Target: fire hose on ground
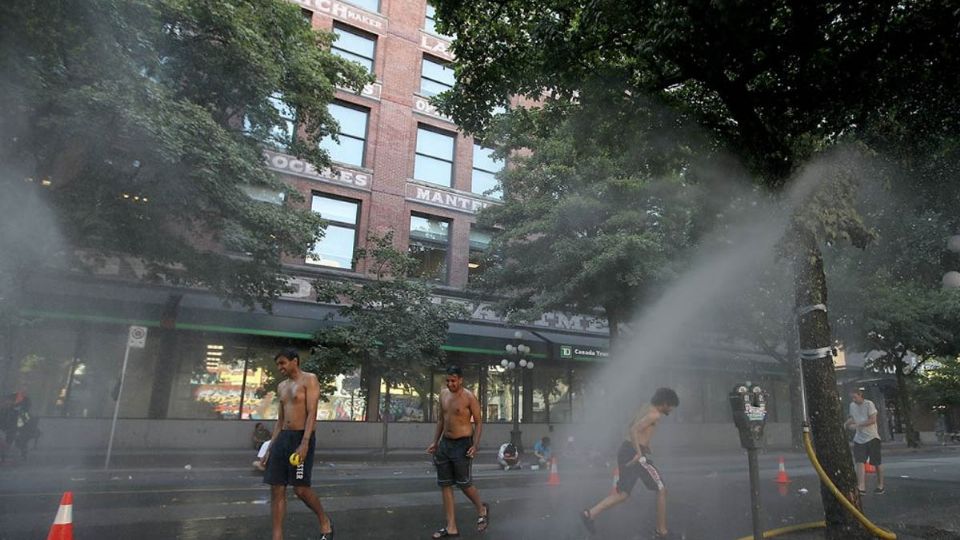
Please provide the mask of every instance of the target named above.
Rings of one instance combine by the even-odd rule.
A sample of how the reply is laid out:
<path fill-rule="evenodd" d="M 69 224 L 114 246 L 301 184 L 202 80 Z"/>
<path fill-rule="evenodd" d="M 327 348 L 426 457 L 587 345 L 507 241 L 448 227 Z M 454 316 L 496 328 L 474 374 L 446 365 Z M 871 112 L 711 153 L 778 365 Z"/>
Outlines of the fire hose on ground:
<path fill-rule="evenodd" d="M 896 540 L 896 534 L 881 528 L 874 524 L 848 499 L 837 488 L 819 462 L 813 448 L 809 425 L 805 423 L 803 427 L 803 442 L 808 458 L 816 471 L 821 481 L 844 507 L 849 512 L 859 521 L 866 530 L 884 540 Z M 805 530 L 826 527 L 826 521 L 819 521 L 764 531 L 763 538 L 771 538 Z M 753 540 L 753 535 L 740 538 L 737 540 Z"/>

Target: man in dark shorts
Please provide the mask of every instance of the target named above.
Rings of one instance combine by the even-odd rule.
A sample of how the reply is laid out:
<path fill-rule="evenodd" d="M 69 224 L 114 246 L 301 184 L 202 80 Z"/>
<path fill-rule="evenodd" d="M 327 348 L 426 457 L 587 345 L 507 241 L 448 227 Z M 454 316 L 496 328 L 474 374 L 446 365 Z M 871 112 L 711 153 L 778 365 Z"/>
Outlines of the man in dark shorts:
<path fill-rule="evenodd" d="M 670 538 L 667 526 L 666 509 L 666 489 L 659 471 L 653 466 L 649 445 L 657 423 L 680 403 L 677 394 L 670 388 L 658 388 L 649 405 L 644 405 L 635 415 L 617 455 L 619 478 L 615 492 L 607 496 L 593 507 L 582 511 L 581 520 L 591 534 L 595 532 L 594 520 L 602 512 L 626 501 L 638 480 L 642 480 L 647 489 L 657 492 L 657 523 L 653 538 L 660 539 Z"/>
<path fill-rule="evenodd" d="M 293 485 L 295 494 L 316 514 L 319 524 L 320 540 L 333 540 L 333 525 L 323 509 L 319 499 L 310 487 L 315 447 L 315 437 L 314 433 L 320 390 L 318 379 L 314 374 L 300 370 L 298 353 L 290 348 L 276 355 L 275 360 L 278 370 L 287 378 L 278 385 L 278 393 L 281 403 L 269 447 L 261 462 L 265 469 L 263 482 L 271 486 L 272 540 L 283 540 L 283 524 L 286 511 L 286 486 Z M 294 453 L 297 457 L 295 465 L 290 459 Z"/>
<path fill-rule="evenodd" d="M 479 402 L 474 394 L 463 387 L 462 371 L 459 366 L 449 366 L 446 371 L 446 386 L 440 393 L 440 412 L 433 442 L 426 450 L 432 455 L 437 471 L 438 484 L 442 491 L 446 525 L 431 535 L 435 539 L 461 536 L 456 523 L 453 486 L 457 486 L 473 502 L 478 514 L 477 531 L 483 533 L 489 525 L 489 506 L 481 500 L 477 488 L 472 485 L 472 461 L 476 454 L 482 431 L 482 423 Z"/>
<path fill-rule="evenodd" d="M 865 462 L 869 461 L 876 468 L 877 486 L 873 493 L 880 494 L 885 494 L 883 473 L 882 469 L 881 442 L 877 426 L 877 418 L 878 412 L 873 402 L 864 398 L 864 389 L 857 389 L 850 392 L 851 402 L 849 406 L 849 417 L 845 424 L 847 428 L 856 431 L 853 441 L 853 451 L 859 490 L 861 494 L 865 494 L 866 490 L 865 477 Z"/>

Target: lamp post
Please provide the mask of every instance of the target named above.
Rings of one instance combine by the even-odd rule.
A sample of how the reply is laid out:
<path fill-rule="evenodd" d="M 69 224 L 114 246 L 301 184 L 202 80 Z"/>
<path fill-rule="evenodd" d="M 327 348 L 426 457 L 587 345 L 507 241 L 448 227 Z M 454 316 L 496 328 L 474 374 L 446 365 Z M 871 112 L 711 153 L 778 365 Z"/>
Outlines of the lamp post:
<path fill-rule="evenodd" d="M 504 347 L 508 357 L 501 360 L 500 364 L 502 368 L 512 372 L 514 376 L 513 395 L 513 429 L 511 432 L 511 443 L 517 448 L 519 452 L 523 452 L 522 435 L 519 424 L 520 418 L 519 410 L 520 394 L 519 390 L 522 377 L 522 373 L 523 369 L 534 369 L 534 362 L 529 361 L 524 357 L 531 352 L 530 348 L 522 343 L 515 345 L 510 343 Z M 517 341 L 521 340 L 523 335 L 521 331 L 516 331 L 513 336 Z"/>

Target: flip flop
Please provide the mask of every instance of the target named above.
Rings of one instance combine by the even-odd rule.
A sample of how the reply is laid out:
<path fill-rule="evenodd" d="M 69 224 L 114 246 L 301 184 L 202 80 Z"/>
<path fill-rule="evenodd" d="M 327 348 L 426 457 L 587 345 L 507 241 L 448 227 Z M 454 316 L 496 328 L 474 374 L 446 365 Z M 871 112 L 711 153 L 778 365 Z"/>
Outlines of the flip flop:
<path fill-rule="evenodd" d="M 585 509 L 580 513 L 581 520 L 584 526 L 590 534 L 594 534 L 596 531 L 593 518 L 589 517 L 589 511 Z"/>
<path fill-rule="evenodd" d="M 477 532 L 481 533 L 485 532 L 489 526 L 490 510 L 488 503 L 482 503 L 482 507 L 486 510 L 485 514 L 478 517 L 477 522 Z"/>
<path fill-rule="evenodd" d="M 447 531 L 446 527 L 442 527 L 432 534 L 432 538 L 435 539 L 455 537 L 459 537 L 461 535 L 458 533 L 451 533 Z"/>
<path fill-rule="evenodd" d="M 332 520 L 330 522 L 330 531 L 326 533 L 321 533 L 321 536 L 319 540 L 334 540 L 334 533 L 335 531 L 334 526 Z"/>

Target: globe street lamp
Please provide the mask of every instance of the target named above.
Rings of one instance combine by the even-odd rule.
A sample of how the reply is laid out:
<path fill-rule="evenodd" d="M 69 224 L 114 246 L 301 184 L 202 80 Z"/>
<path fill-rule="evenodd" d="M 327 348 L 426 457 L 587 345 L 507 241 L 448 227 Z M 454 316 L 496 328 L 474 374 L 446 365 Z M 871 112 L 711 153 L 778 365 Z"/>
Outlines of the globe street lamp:
<path fill-rule="evenodd" d="M 530 348 L 521 342 L 519 345 L 509 344 L 505 346 L 505 350 L 509 358 L 501 359 L 500 366 L 506 370 L 512 371 L 514 379 L 513 392 L 513 429 L 511 432 L 511 443 L 517 448 L 519 452 L 523 452 L 522 435 L 519 424 L 520 417 L 519 412 L 520 395 L 519 391 L 523 369 L 534 369 L 534 362 L 526 359 L 525 356 L 531 352 Z M 517 341 L 521 341 L 523 334 L 521 331 L 516 331 L 513 336 Z"/>

